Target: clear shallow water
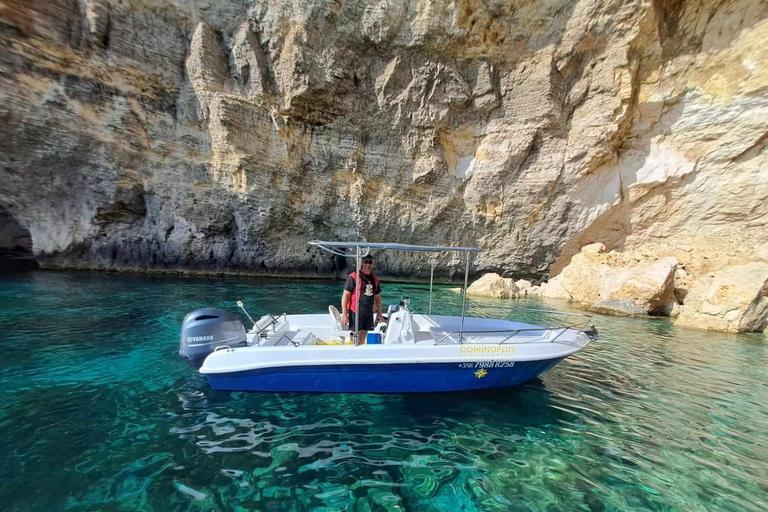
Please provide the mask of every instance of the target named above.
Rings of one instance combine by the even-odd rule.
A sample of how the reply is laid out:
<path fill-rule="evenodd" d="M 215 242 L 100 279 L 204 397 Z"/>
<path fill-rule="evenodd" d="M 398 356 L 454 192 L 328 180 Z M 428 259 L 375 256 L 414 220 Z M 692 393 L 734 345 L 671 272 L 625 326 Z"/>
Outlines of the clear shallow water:
<path fill-rule="evenodd" d="M 160 278 L 79 273 L 39 272 L 0 278 L 0 384 L 4 393 L 0 408 L 0 509 L 26 511 L 79 510 L 449 511 L 649 510 L 654 511 L 768 511 L 768 339 L 762 335 L 731 336 L 676 329 L 666 320 L 634 320 L 596 316 L 601 339 L 531 383 L 512 390 L 436 395 L 320 395 L 214 392 L 178 358 L 178 330 L 184 314 L 200 306 L 220 306 L 235 311 L 234 301 L 242 298 L 253 315 L 268 312 L 322 312 L 339 298 L 341 282 Z M 407 293 L 417 308 L 427 309 L 427 286 L 384 284 L 385 305 Z M 456 312 L 461 296 L 442 286 L 436 293 L 436 312 Z M 539 301 L 502 302 L 489 300 L 480 304 L 537 307 Z M 529 312 L 526 320 L 547 320 Z"/>

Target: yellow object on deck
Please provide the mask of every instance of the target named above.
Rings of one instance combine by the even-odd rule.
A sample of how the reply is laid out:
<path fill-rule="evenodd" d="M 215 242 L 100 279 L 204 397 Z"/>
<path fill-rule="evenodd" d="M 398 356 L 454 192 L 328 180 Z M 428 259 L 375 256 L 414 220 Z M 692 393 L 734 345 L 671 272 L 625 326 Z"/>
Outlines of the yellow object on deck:
<path fill-rule="evenodd" d="M 351 345 L 353 344 L 351 340 L 342 340 L 338 338 L 335 339 L 331 341 L 327 341 L 317 340 L 316 345 L 330 346 Z"/>

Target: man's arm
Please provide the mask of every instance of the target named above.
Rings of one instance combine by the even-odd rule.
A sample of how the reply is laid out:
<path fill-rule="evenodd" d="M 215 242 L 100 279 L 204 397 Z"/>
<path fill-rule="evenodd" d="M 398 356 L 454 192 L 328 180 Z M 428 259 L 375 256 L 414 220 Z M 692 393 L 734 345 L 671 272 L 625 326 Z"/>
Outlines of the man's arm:
<path fill-rule="evenodd" d="M 341 321 L 342 327 L 346 326 L 349 322 L 348 315 L 348 309 L 350 301 L 351 296 L 351 292 L 347 290 L 344 290 L 342 295 L 341 302 Z"/>
<path fill-rule="evenodd" d="M 384 321 L 383 315 L 382 312 L 382 301 L 381 296 L 382 295 L 378 294 L 374 296 L 374 300 L 376 311 L 378 315 L 378 321 Z"/>

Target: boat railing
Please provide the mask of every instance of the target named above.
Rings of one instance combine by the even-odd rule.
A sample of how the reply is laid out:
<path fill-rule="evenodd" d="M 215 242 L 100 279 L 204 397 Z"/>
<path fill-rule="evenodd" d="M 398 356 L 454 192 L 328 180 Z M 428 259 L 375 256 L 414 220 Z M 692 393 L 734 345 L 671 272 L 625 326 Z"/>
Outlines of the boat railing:
<path fill-rule="evenodd" d="M 511 320 L 513 316 L 519 319 L 522 313 L 544 313 L 557 316 L 558 327 L 565 325 L 568 320 L 578 318 L 578 324 L 587 323 L 593 319 L 591 315 L 585 313 L 575 312 L 569 312 L 547 308 L 510 307 L 496 306 L 475 303 L 468 305 L 467 310 L 470 312 L 479 311 L 477 312 L 498 311 L 504 313 L 490 317 L 480 317 L 483 318 L 496 318 L 506 320 Z M 450 307 L 449 310 L 439 313 L 443 315 L 451 314 Z M 538 320 L 530 322 L 535 324 Z M 581 319 L 585 320 L 582 323 Z"/>
<path fill-rule="evenodd" d="M 474 309 L 500 311 L 506 313 L 505 319 L 509 319 L 512 315 L 516 315 L 522 312 L 546 313 L 563 317 L 561 324 L 571 317 L 580 317 L 590 319 L 593 317 L 587 313 L 573 312 L 568 312 L 555 309 L 547 308 L 512 307 L 496 306 L 479 303 L 470 303 L 467 308 L 469 310 Z"/>
<path fill-rule="evenodd" d="M 554 314 L 562 317 L 556 326 L 541 326 L 526 328 L 520 328 L 481 330 L 461 330 L 447 333 L 435 342 L 435 346 L 454 336 L 459 336 L 459 344 L 464 344 L 466 334 L 471 337 L 507 333 L 511 333 L 499 342 L 489 342 L 485 344 L 503 344 L 523 333 L 541 332 L 546 330 L 546 334 L 539 335 L 536 339 L 523 340 L 516 343 L 554 343 L 566 332 L 570 329 L 576 331 L 576 336 L 584 331 L 591 340 L 596 334 L 596 330 L 592 327 L 588 329 L 593 316 L 584 313 L 566 312 L 544 308 L 508 308 L 497 306 L 478 305 L 484 310 L 499 310 L 507 313 L 504 319 L 509 320 L 512 316 L 521 311 Z M 547 335 L 550 331 L 558 333 L 550 339 Z M 574 324 L 573 319 L 578 319 Z"/>
<path fill-rule="evenodd" d="M 435 342 L 435 345 L 441 344 L 445 340 L 459 335 L 459 343 L 464 344 L 467 337 L 493 335 L 504 333 L 511 333 L 499 342 L 488 342 L 483 344 L 503 344 L 522 333 L 547 331 L 552 332 L 559 331 L 553 338 L 549 339 L 543 334 L 534 339 L 519 341 L 516 343 L 553 343 L 565 333 L 569 330 L 574 330 L 578 334 L 585 331 L 586 325 L 578 329 L 574 327 L 541 327 L 518 329 L 484 330 L 460 330 L 447 333 Z"/>

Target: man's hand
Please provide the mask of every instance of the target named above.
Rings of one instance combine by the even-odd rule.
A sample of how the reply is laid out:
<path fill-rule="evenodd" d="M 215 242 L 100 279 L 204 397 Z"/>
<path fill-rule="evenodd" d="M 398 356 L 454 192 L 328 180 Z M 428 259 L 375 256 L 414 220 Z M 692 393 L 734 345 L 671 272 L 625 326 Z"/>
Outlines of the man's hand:
<path fill-rule="evenodd" d="M 349 322 L 348 313 L 347 314 L 346 312 L 341 314 L 341 326 L 344 327 L 348 326 Z"/>
<path fill-rule="evenodd" d="M 387 320 L 382 313 L 378 313 L 377 316 L 377 323 L 387 323 Z"/>

